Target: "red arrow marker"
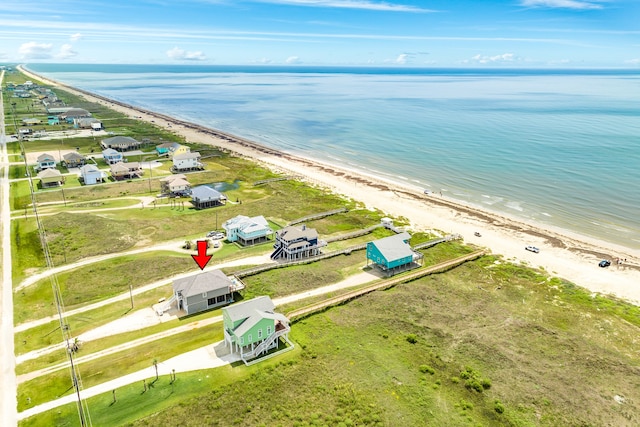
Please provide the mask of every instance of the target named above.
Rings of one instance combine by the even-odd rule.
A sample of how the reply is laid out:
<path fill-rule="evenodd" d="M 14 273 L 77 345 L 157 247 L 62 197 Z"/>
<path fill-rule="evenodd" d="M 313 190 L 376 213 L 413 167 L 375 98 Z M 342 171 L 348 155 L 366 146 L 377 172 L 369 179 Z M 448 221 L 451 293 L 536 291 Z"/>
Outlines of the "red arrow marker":
<path fill-rule="evenodd" d="M 213 256 L 206 254 L 207 248 L 207 240 L 197 240 L 197 247 L 198 255 L 191 255 L 198 265 L 202 271 Z"/>

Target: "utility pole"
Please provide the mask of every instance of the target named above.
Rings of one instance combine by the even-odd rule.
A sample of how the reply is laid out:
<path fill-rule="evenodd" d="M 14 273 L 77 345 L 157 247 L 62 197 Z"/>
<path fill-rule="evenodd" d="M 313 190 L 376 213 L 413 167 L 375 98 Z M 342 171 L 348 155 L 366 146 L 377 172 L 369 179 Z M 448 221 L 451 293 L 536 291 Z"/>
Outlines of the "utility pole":
<path fill-rule="evenodd" d="M 133 284 L 129 283 L 130 295 L 131 309 L 135 308 L 134 307 L 134 303 L 132 291 L 132 285 Z"/>

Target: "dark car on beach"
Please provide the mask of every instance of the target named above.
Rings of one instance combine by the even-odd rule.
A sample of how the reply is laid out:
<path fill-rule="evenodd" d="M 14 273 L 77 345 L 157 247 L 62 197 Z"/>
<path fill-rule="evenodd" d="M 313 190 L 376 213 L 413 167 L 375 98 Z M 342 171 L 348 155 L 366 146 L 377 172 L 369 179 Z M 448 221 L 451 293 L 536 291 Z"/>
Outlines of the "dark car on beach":
<path fill-rule="evenodd" d="M 598 265 L 599 265 L 599 267 L 605 268 L 611 265 L 611 261 L 607 260 L 601 260 Z"/>

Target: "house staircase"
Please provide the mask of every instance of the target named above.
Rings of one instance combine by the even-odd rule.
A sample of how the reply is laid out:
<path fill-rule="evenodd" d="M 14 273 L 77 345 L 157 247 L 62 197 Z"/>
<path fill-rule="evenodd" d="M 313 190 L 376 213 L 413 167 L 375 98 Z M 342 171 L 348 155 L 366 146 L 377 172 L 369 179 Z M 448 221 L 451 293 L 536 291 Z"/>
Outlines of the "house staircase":
<path fill-rule="evenodd" d="M 284 250 L 284 246 L 280 246 L 271 254 L 270 258 L 274 260 L 279 259 Z"/>
<path fill-rule="evenodd" d="M 246 363 L 247 361 L 256 357 L 265 351 L 278 339 L 282 336 L 290 332 L 290 327 L 286 326 L 281 329 L 276 331 L 268 337 L 252 350 L 245 353 L 241 353 L 241 359 Z"/>
<path fill-rule="evenodd" d="M 170 309 L 173 304 L 176 300 L 176 298 L 175 294 L 174 294 L 160 306 L 156 308 L 156 313 L 157 315 L 161 315 Z"/>

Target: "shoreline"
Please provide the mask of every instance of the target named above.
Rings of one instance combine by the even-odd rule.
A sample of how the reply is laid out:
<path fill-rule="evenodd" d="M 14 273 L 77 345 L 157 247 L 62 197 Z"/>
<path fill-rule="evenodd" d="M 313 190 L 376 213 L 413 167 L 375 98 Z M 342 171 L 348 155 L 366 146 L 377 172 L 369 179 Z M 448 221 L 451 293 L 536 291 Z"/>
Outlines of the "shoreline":
<path fill-rule="evenodd" d="M 363 172 L 283 152 L 237 136 L 121 102 L 52 80 L 18 66 L 20 72 L 53 87 L 57 87 L 126 114 L 170 130 L 184 137 L 187 141 L 216 146 L 252 160 L 276 172 L 301 175 L 305 181 L 359 202 L 393 216 L 406 218 L 414 230 L 439 230 L 446 233 L 453 232 L 463 235 L 466 242 L 489 248 L 493 253 L 502 255 L 509 261 L 525 263 L 531 267 L 542 268 L 552 275 L 560 277 L 593 292 L 613 295 L 640 306 L 640 251 L 620 245 L 599 240 L 570 231 L 536 223 L 463 203 L 433 193 L 426 195 L 416 187 L 369 175 Z M 609 268 L 599 268 L 597 262 L 605 257 L 613 262 Z M 536 245 L 542 250 L 537 255 L 523 250 L 527 245 Z M 616 258 L 628 260 L 621 266 L 615 264 Z M 477 230 L 483 237 L 473 236 Z"/>

